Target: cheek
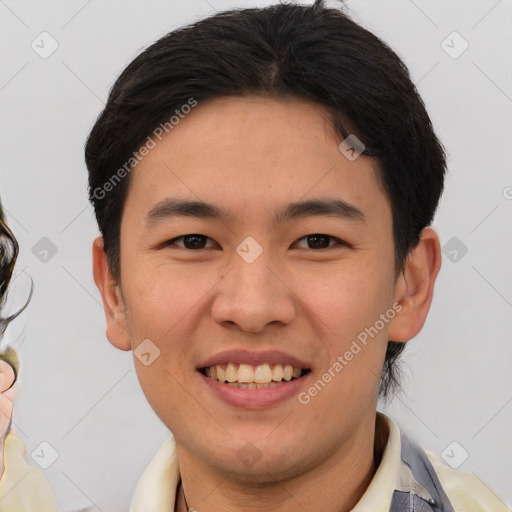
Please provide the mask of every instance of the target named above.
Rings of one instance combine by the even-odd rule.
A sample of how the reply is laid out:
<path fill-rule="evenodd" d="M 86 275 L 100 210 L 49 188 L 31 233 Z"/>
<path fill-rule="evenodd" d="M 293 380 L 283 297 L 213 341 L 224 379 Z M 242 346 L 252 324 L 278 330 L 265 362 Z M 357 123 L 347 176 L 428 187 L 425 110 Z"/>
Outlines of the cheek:
<path fill-rule="evenodd" d="M 211 269 L 207 272 L 199 272 L 197 267 L 182 265 L 158 264 L 149 261 L 138 264 L 142 271 L 132 275 L 132 279 L 126 281 L 126 295 L 130 335 L 135 344 L 147 338 L 153 341 L 161 351 L 161 358 L 165 368 L 173 368 L 173 372 L 182 372 L 183 361 L 190 359 L 190 352 L 196 350 L 195 345 L 190 342 L 199 326 L 208 314 L 208 309 L 211 305 L 212 295 L 221 275 Z"/>
<path fill-rule="evenodd" d="M 302 274 L 302 292 L 298 294 L 315 316 L 322 320 L 327 329 L 326 334 L 331 337 L 338 335 L 344 337 L 357 335 L 360 330 L 373 325 L 381 313 L 385 312 L 389 308 L 392 295 L 392 282 L 380 272 L 373 270 L 370 265 L 358 267 L 353 266 L 336 271 L 331 271 L 327 277 L 312 276 L 309 280 Z"/>
<path fill-rule="evenodd" d="M 322 371 L 334 374 L 329 389 L 322 400 L 339 402 L 356 407 L 362 407 L 374 398 L 378 383 L 387 344 L 387 335 L 388 323 L 383 324 L 380 315 L 386 313 L 391 306 L 392 296 L 392 279 L 374 264 L 332 273 L 330 278 L 317 281 L 318 285 L 308 288 L 307 303 L 314 316 L 322 319 L 318 324 L 322 330 L 319 335 L 326 350 L 326 357 L 322 359 Z"/>
<path fill-rule="evenodd" d="M 157 415 L 166 425 L 171 412 L 182 407 L 184 399 L 182 389 L 189 386 L 190 368 L 186 363 L 188 359 L 187 352 L 190 348 L 190 337 L 191 333 L 189 320 L 193 314 L 194 308 L 198 308 L 207 291 L 208 287 L 198 287 L 188 276 L 178 273 L 171 269 L 141 264 L 143 272 L 132 273 L 132 278 L 126 281 L 126 293 L 130 335 L 135 345 L 148 338 L 159 348 L 159 355 L 148 367 L 135 360 L 136 370 L 141 387 L 148 401 Z M 130 270 L 126 265 L 126 275 Z"/>
<path fill-rule="evenodd" d="M 202 291 L 197 289 L 195 283 L 182 274 L 167 268 L 159 268 L 142 263 L 140 266 L 143 270 L 139 272 L 132 272 L 131 278 L 125 279 L 125 286 L 127 302 L 127 308 L 130 314 L 133 328 L 140 332 L 147 331 L 160 338 L 177 324 L 179 320 L 192 310 L 200 297 Z"/>

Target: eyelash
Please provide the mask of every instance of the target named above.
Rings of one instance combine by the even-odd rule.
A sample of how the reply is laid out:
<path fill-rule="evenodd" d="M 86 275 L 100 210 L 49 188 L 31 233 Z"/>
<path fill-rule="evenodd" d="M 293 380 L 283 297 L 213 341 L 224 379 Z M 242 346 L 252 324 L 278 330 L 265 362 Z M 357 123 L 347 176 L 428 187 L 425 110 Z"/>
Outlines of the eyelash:
<path fill-rule="evenodd" d="M 338 243 L 324 248 L 318 249 L 311 249 L 309 250 L 319 251 L 332 248 L 336 245 L 346 246 L 350 248 L 352 245 L 345 241 L 330 235 L 327 235 L 319 233 L 315 233 L 313 234 L 307 235 L 298 239 L 295 243 L 310 237 L 315 237 L 315 236 L 328 238 Z M 169 240 L 162 245 L 166 247 L 176 245 L 176 241 L 184 239 L 187 237 L 199 237 L 211 240 L 210 238 L 204 235 L 198 234 L 188 234 Z M 190 251 L 199 250 L 205 248 L 195 249 L 189 249 L 185 247 L 177 246 Z"/>

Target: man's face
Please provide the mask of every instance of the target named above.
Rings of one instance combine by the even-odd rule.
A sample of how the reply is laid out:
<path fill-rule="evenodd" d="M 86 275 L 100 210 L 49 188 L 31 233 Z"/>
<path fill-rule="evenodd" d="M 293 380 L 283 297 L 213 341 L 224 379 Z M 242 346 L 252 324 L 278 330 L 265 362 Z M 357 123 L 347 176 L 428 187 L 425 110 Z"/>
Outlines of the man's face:
<path fill-rule="evenodd" d="M 389 319 L 396 297 L 391 208 L 377 181 L 373 160 L 362 156 L 352 161 L 340 152 L 322 107 L 298 100 L 280 101 L 255 97 L 217 99 L 197 106 L 133 170 L 121 224 L 121 271 L 120 288 L 126 311 L 126 327 L 133 350 L 145 339 L 152 355 L 157 346 L 161 354 L 148 366 L 134 359 L 141 386 L 151 406 L 174 435 L 181 453 L 225 472 L 235 471 L 253 481 L 298 474 L 346 451 L 370 434 L 375 414 L 377 390 L 388 338 Z M 338 200 L 352 206 L 339 209 L 339 214 L 324 215 L 312 207 L 307 215 L 273 218 L 291 203 Z M 165 200 L 203 201 L 227 213 L 225 218 L 191 215 L 173 215 Z M 269 370 L 281 383 L 266 385 L 220 383 L 204 368 L 218 366 L 241 380 L 268 380 Z M 302 368 L 304 376 L 290 381 L 281 379 L 278 365 Z M 359 352 L 353 343 L 363 331 L 373 327 L 365 345 L 358 340 Z M 387 322 L 376 322 L 388 311 Z M 308 391 L 318 381 L 315 391 Z"/>

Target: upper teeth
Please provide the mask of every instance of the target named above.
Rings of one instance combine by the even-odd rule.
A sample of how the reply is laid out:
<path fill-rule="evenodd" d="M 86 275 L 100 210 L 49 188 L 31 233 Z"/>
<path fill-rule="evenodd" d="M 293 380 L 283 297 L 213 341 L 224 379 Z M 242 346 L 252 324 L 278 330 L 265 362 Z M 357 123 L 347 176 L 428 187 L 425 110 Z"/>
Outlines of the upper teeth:
<path fill-rule="evenodd" d="M 248 383 L 269 383 L 273 381 L 278 382 L 283 380 L 290 381 L 291 379 L 300 377 L 302 370 L 300 367 L 294 367 L 290 365 L 279 365 L 263 364 L 255 366 L 247 364 L 227 363 L 229 364 L 217 365 L 205 368 L 205 375 L 221 382 L 227 382 L 231 383 L 235 382 Z"/>

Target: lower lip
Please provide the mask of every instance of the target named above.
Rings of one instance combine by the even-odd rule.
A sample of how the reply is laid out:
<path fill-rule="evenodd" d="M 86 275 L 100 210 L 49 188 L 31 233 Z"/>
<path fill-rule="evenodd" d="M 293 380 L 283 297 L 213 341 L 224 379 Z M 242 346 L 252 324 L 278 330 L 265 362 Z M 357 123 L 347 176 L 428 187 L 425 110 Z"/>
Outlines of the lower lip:
<path fill-rule="evenodd" d="M 260 410 L 265 409 L 280 403 L 299 393 L 300 388 L 304 385 L 311 372 L 297 379 L 282 383 L 277 386 L 261 389 L 255 389 L 237 388 L 226 384 L 205 376 L 199 372 L 203 380 L 220 399 L 232 406 L 249 410 Z"/>

